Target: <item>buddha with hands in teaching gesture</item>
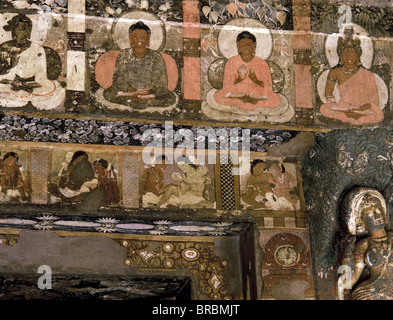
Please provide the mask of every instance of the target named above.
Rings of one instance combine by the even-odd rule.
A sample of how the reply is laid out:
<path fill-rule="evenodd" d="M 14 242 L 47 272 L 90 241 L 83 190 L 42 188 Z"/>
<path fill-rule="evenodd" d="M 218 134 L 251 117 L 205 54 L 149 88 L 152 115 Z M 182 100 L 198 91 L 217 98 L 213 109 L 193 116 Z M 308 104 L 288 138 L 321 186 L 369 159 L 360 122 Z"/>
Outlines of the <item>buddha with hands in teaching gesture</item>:
<path fill-rule="evenodd" d="M 215 100 L 222 105 L 233 106 L 246 110 L 254 110 L 258 108 L 278 107 L 281 103 L 281 97 L 273 91 L 273 87 L 269 65 L 261 58 L 255 56 L 256 46 L 256 37 L 248 31 L 244 31 L 237 36 L 237 49 L 239 54 L 229 59 L 225 66 L 223 88 L 215 93 Z"/>

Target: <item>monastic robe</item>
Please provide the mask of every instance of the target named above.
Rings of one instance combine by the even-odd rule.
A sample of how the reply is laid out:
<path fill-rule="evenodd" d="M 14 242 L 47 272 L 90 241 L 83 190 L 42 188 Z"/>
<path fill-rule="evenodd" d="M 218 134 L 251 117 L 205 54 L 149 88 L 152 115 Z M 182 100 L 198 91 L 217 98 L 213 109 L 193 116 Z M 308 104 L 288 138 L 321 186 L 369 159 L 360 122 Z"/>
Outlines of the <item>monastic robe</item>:
<path fill-rule="evenodd" d="M 148 49 L 146 55 L 142 58 L 135 57 L 132 47 L 121 51 L 117 58 L 113 78 L 113 82 L 112 86 L 104 91 L 104 97 L 109 101 L 133 107 L 137 109 L 143 109 L 149 107 L 165 107 L 173 104 L 176 100 L 174 94 L 168 90 L 168 83 L 166 67 L 163 57 L 158 52 Z M 155 98 L 147 101 L 133 101 L 130 97 L 118 96 L 118 92 L 127 92 L 129 87 L 136 89 L 144 89 L 155 88 Z"/>
<path fill-rule="evenodd" d="M 270 108 L 279 106 L 281 103 L 281 97 L 273 91 L 273 85 L 269 66 L 264 60 L 256 56 L 249 62 L 245 63 L 239 54 L 229 59 L 226 63 L 224 73 L 223 88 L 215 93 L 215 98 L 216 102 L 225 105 L 238 107 L 247 110 L 254 110 L 258 108 Z M 227 96 L 229 93 L 234 94 L 242 94 L 258 96 L 266 96 L 268 100 L 259 100 L 256 104 L 243 101 L 237 98 L 231 98 Z M 233 84 L 238 77 L 238 68 L 243 65 L 248 69 L 248 75 L 244 80 L 236 84 Z M 262 87 L 253 82 L 248 76 L 252 68 L 254 70 L 258 80 L 263 82 L 264 86 Z"/>
<path fill-rule="evenodd" d="M 348 80 L 341 84 L 338 83 L 338 87 L 340 95 L 340 100 L 335 103 L 326 103 L 321 106 L 320 111 L 323 116 L 339 120 L 353 124 L 376 123 L 381 122 L 384 118 L 383 112 L 379 109 L 379 98 L 377 85 L 374 73 L 363 68 L 361 68 L 354 74 Z M 361 107 L 366 104 L 370 104 L 368 114 L 356 114 L 356 109 L 360 111 Z M 350 106 L 355 112 L 352 117 L 342 111 L 336 109 Z"/>

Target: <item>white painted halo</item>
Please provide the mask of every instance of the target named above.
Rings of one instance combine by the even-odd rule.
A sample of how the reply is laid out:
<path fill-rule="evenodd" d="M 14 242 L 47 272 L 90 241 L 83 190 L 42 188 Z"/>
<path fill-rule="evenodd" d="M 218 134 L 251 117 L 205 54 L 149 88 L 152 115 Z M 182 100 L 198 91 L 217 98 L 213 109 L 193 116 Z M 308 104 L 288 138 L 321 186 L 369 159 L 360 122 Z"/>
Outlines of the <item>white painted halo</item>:
<path fill-rule="evenodd" d="M 254 19 L 243 18 L 239 18 L 230 21 L 221 28 L 218 35 L 218 45 L 219 49 L 223 56 L 228 59 L 238 54 L 236 43 L 236 39 L 239 33 L 247 31 L 253 34 L 257 38 L 256 56 L 266 60 L 270 57 L 273 47 L 272 36 L 270 30 L 263 24 L 259 21 Z"/>
<path fill-rule="evenodd" d="M 361 63 L 365 68 L 370 69 L 372 66 L 374 49 L 372 40 L 369 36 L 369 33 L 359 25 L 351 23 L 345 23 L 339 31 L 339 33 L 335 33 L 328 36 L 326 40 L 325 47 L 325 53 L 331 68 L 335 67 L 339 62 L 339 57 L 337 51 L 338 39 L 344 36 L 344 31 L 347 26 L 352 26 L 354 30 L 354 38 L 358 38 L 361 41 L 362 55 L 360 58 Z"/>
<path fill-rule="evenodd" d="M 165 45 L 165 39 L 166 35 L 165 30 L 165 26 L 162 20 L 161 20 L 154 14 L 142 11 L 130 11 L 123 14 L 116 19 L 113 24 L 112 29 L 112 35 L 114 40 L 118 45 L 120 49 L 125 49 L 130 47 L 128 33 L 129 27 L 139 21 L 141 21 L 145 24 L 151 29 L 150 42 L 149 48 L 153 50 L 161 51 Z"/>
<path fill-rule="evenodd" d="M 49 17 L 47 13 L 45 14 L 38 14 L 26 15 L 32 22 L 31 40 L 42 45 L 47 39 L 48 28 L 46 28 L 44 23 L 45 17 Z M 12 40 L 12 36 L 11 31 L 5 31 L 3 28 L 13 17 L 17 15 L 16 13 L 4 13 L 0 15 L 0 43 L 7 41 Z"/>

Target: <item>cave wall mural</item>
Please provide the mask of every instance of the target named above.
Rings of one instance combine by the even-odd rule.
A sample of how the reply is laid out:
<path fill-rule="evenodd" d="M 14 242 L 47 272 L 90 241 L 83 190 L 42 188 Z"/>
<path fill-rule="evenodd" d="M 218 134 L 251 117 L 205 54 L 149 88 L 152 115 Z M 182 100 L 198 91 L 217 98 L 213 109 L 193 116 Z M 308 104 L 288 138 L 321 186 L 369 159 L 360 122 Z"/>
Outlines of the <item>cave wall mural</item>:
<path fill-rule="evenodd" d="M 6 0 L 0 2 L 0 238 L 2 253 L 8 258 L 0 263 L 0 270 L 10 274 L 10 265 L 17 264 L 20 272 L 28 272 L 45 253 L 37 248 L 37 258 L 28 253 L 30 247 L 48 237 L 53 245 L 65 250 L 93 246 L 97 237 L 110 242 L 102 244 L 120 275 L 136 273 L 174 277 L 187 273 L 193 280 L 189 297 L 196 299 L 337 299 L 341 266 L 354 262 L 347 255 L 357 240 L 366 242 L 365 234 L 351 229 L 363 217 L 359 205 L 373 206 L 385 218 L 387 235 L 391 227 L 392 162 L 391 105 L 393 84 L 391 78 L 393 11 L 390 1 L 288 0 L 102 0 Z M 73 273 L 108 272 L 108 265 L 93 266 L 72 255 L 65 262 Z M 62 272 L 67 271 L 61 259 L 50 261 Z M 17 259 L 26 255 L 35 263 L 25 265 Z M 350 299 L 351 290 L 343 290 L 344 299 Z M 73 236 L 79 237 L 76 245 L 68 242 Z M 11 259 L 13 250 L 21 254 Z M 89 260 L 96 261 L 93 251 Z"/>

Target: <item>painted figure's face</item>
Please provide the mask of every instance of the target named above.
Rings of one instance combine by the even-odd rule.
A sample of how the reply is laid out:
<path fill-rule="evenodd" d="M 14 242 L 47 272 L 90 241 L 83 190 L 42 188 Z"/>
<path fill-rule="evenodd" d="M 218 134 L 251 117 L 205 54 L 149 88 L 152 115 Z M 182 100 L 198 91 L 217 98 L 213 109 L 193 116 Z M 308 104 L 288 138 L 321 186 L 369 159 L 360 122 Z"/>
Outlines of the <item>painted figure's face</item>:
<path fill-rule="evenodd" d="M 12 156 L 8 156 L 4 161 L 4 165 L 5 167 L 10 168 L 15 165 L 15 164 L 17 160 L 16 158 Z"/>
<path fill-rule="evenodd" d="M 268 171 L 271 173 L 271 174 L 276 176 L 277 175 L 281 175 L 282 173 L 282 171 L 278 164 L 274 163 L 269 167 Z"/>
<path fill-rule="evenodd" d="M 140 49 L 144 49 L 148 47 L 150 39 L 150 36 L 146 30 L 140 29 L 136 29 L 129 34 L 130 46 L 135 49 L 135 48 Z"/>
<path fill-rule="evenodd" d="M 341 59 L 345 67 L 352 68 L 357 66 L 359 61 L 359 56 L 357 51 L 353 48 L 347 48 L 342 52 L 341 57 Z"/>
<path fill-rule="evenodd" d="M 257 175 L 262 174 L 265 169 L 265 164 L 261 162 L 259 163 L 257 163 L 253 168 L 253 173 Z"/>
<path fill-rule="evenodd" d="M 30 38 L 31 32 L 30 26 L 27 23 L 23 22 L 16 22 L 13 29 L 13 36 L 15 40 L 19 43 L 23 44 L 24 43 Z"/>
<path fill-rule="evenodd" d="M 253 57 L 255 55 L 256 43 L 251 39 L 241 39 L 241 40 L 237 42 L 237 46 L 238 52 L 241 57 L 244 61 L 250 61 Z"/>
<path fill-rule="evenodd" d="M 97 162 L 96 162 L 94 166 L 95 171 L 97 174 L 104 175 L 105 173 L 105 169 L 102 164 L 103 163 Z"/>

